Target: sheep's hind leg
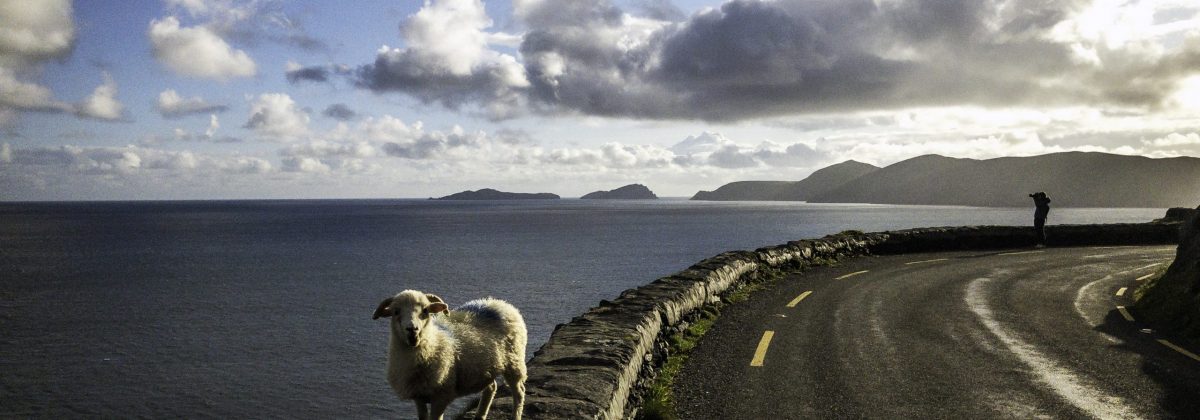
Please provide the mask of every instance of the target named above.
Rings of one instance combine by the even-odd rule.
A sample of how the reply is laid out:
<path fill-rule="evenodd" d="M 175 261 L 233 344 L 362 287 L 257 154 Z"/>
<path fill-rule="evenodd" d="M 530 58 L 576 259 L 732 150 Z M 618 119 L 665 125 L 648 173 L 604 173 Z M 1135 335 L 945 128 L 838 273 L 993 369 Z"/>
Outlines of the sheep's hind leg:
<path fill-rule="evenodd" d="M 475 419 L 485 420 L 489 413 L 492 402 L 497 390 L 497 383 L 493 380 L 489 385 L 482 390 L 479 401 L 477 406 Z"/>
<path fill-rule="evenodd" d="M 522 420 L 525 391 L 525 385 L 526 375 L 523 369 L 511 369 L 504 374 L 505 381 L 512 393 L 513 405 L 513 420 Z"/>

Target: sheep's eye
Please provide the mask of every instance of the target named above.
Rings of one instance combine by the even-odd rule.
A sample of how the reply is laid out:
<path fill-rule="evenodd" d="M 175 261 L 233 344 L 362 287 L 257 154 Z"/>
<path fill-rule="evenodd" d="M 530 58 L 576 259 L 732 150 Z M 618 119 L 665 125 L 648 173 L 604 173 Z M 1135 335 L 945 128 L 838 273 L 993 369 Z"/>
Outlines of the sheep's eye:
<path fill-rule="evenodd" d="M 429 314 L 428 315 L 428 310 L 422 310 L 420 314 L 419 313 L 419 318 L 422 319 L 422 320 L 427 318 Z"/>

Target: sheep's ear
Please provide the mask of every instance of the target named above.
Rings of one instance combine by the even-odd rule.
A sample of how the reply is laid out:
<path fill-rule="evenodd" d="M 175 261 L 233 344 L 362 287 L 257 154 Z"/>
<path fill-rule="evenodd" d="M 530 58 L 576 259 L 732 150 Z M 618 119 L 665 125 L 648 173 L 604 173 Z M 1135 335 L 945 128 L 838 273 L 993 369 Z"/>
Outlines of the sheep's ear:
<path fill-rule="evenodd" d="M 381 317 L 389 317 L 393 315 L 387 310 L 393 300 L 393 297 L 388 297 L 381 302 L 375 311 L 373 315 L 373 319 L 377 319 Z"/>
<path fill-rule="evenodd" d="M 436 303 L 445 303 L 445 301 L 438 296 L 433 294 L 426 294 L 426 296 L 431 302 Z M 444 312 L 448 313 L 449 312 L 448 305 L 444 310 Z M 436 312 L 431 310 L 430 312 L 432 313 Z"/>
<path fill-rule="evenodd" d="M 449 312 L 448 307 L 445 303 L 439 302 L 435 302 L 426 307 L 426 311 L 431 314 L 442 312 Z"/>

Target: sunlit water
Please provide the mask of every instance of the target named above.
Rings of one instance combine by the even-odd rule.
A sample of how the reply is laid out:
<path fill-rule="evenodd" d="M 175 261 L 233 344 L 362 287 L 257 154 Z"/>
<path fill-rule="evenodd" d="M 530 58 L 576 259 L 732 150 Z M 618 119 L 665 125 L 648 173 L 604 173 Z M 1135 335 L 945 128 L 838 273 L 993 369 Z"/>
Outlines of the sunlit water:
<path fill-rule="evenodd" d="M 373 200 L 365 201 L 305 201 L 0 204 L 0 416 L 377 418 L 413 416 L 411 405 L 397 401 L 384 381 L 387 323 L 370 319 L 379 300 L 407 288 L 437 293 L 453 305 L 488 295 L 508 300 L 521 309 L 530 329 L 530 354 L 547 339 L 554 326 L 625 289 L 641 285 L 724 251 L 755 248 L 852 229 L 871 231 L 928 226 L 1032 224 L 1032 209 L 850 205 L 752 202 L 602 201 L 447 202 L 420 200 Z M 1164 209 L 1053 209 L 1049 223 L 1145 222 L 1163 215 Z"/>

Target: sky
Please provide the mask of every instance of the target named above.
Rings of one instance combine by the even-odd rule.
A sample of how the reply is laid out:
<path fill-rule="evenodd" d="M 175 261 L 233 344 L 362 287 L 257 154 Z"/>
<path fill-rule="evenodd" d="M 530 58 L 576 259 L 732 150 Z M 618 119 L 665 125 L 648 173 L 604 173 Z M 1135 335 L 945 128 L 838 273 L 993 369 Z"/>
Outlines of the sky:
<path fill-rule="evenodd" d="M 126 0 L 120 1 L 0 0 L 0 197 L 1 201 L 310 198 L 425 198 L 487 187 L 516 192 L 552 192 L 569 198 L 640 182 L 662 196 L 686 197 L 736 180 L 799 180 L 825 166 L 850 159 L 882 166 L 924 154 L 980 159 L 1074 151 L 1102 152 L 1153 157 L 1200 156 L 1200 3 L 1189 0 L 504 0 L 287 1 L 283 0 Z"/>

